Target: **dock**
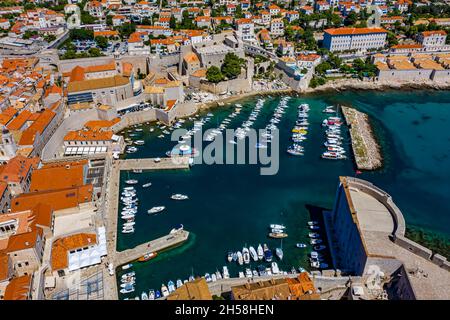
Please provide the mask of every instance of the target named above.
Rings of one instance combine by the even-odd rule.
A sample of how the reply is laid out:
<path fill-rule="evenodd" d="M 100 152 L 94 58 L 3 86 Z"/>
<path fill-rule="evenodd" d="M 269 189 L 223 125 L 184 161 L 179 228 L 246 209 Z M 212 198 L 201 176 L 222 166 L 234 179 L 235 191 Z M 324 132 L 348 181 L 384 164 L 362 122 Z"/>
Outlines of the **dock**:
<path fill-rule="evenodd" d="M 146 170 L 185 170 L 190 168 L 188 157 L 179 157 L 175 158 L 164 158 L 156 159 L 152 158 L 117 160 L 113 160 L 109 178 L 107 182 L 107 190 L 105 202 L 105 219 L 107 231 L 106 235 L 108 256 L 104 262 L 111 263 L 115 269 L 121 265 L 128 263 L 135 260 L 149 252 L 167 250 L 173 247 L 180 245 L 188 239 L 189 232 L 185 230 L 181 230 L 174 234 L 170 234 L 139 245 L 134 248 L 123 251 L 117 251 L 118 221 L 119 210 L 120 182 L 120 171 L 137 169 Z M 110 276 L 106 267 L 103 270 L 103 278 L 105 282 L 104 298 L 107 300 L 118 300 L 118 291 L 116 279 L 116 275 Z"/>
<path fill-rule="evenodd" d="M 154 158 L 129 159 L 123 160 L 116 160 L 114 163 L 114 167 L 120 170 L 132 170 L 136 169 L 147 170 L 160 170 L 183 169 L 189 169 L 189 157 L 176 157 L 170 158 L 167 157 L 158 159 L 158 161 Z"/>
<path fill-rule="evenodd" d="M 357 168 L 360 170 L 374 170 L 380 168 L 382 165 L 382 158 L 379 147 L 376 141 L 370 125 L 368 115 L 352 108 L 342 106 L 341 108 L 350 132 L 352 148 Z"/>
<path fill-rule="evenodd" d="M 116 252 L 114 265 L 118 266 L 134 261 L 141 257 L 147 253 L 152 252 L 159 252 L 176 246 L 183 243 L 187 240 L 189 236 L 189 232 L 184 230 L 180 230 L 175 233 L 166 235 L 164 236 L 137 246 L 135 248 L 124 250 L 125 251 Z"/>

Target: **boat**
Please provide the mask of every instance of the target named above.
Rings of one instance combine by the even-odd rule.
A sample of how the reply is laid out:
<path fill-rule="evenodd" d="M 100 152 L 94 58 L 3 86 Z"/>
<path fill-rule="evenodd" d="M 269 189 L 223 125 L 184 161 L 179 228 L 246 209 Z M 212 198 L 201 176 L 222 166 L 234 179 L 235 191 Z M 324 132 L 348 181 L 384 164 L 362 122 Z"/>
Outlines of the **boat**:
<path fill-rule="evenodd" d="M 135 214 L 129 213 L 131 214 L 124 214 L 120 217 L 124 220 L 126 220 L 131 219 L 135 217 Z"/>
<path fill-rule="evenodd" d="M 279 268 L 276 262 L 272 262 L 271 265 L 272 274 L 279 274 L 280 272 Z"/>
<path fill-rule="evenodd" d="M 233 252 L 229 251 L 227 255 L 227 260 L 228 262 L 232 262 L 233 258 Z"/>
<path fill-rule="evenodd" d="M 239 272 L 238 274 L 239 278 L 245 278 L 244 272 L 240 271 Z"/>
<path fill-rule="evenodd" d="M 176 282 L 176 288 L 178 288 L 182 286 L 183 284 L 182 280 L 180 279 L 179 278 Z"/>
<path fill-rule="evenodd" d="M 312 230 L 316 230 L 320 229 L 320 227 L 316 225 L 312 225 L 308 227 Z"/>
<path fill-rule="evenodd" d="M 147 211 L 150 214 L 155 214 L 160 212 L 164 210 L 165 208 L 165 206 L 156 206 L 152 208 Z"/>
<path fill-rule="evenodd" d="M 155 299 L 157 299 L 161 298 L 161 292 L 158 290 L 156 290 L 155 295 Z"/>
<path fill-rule="evenodd" d="M 149 299 L 147 300 L 155 300 L 155 291 L 152 289 L 150 289 L 148 295 Z"/>
<path fill-rule="evenodd" d="M 318 238 L 320 235 L 319 234 L 314 232 L 311 232 L 307 235 L 311 238 Z"/>
<path fill-rule="evenodd" d="M 257 251 L 259 260 L 262 260 L 264 257 L 264 252 L 262 247 L 260 243 L 257 248 Z"/>
<path fill-rule="evenodd" d="M 286 227 L 284 225 L 276 224 L 270 224 L 270 228 L 273 229 L 285 229 Z"/>
<path fill-rule="evenodd" d="M 214 272 L 213 274 L 212 272 L 211 277 L 212 282 L 216 282 L 217 280 L 217 278 Z"/>
<path fill-rule="evenodd" d="M 122 266 L 122 270 L 126 270 L 132 267 L 133 265 L 130 263 Z"/>
<path fill-rule="evenodd" d="M 135 233 L 133 232 L 135 231 L 134 228 L 123 228 L 122 231 L 123 234 Z"/>
<path fill-rule="evenodd" d="M 224 280 L 225 279 L 229 279 L 230 277 L 228 269 L 226 266 L 223 266 L 223 273 L 222 271 L 223 275 Z"/>
<path fill-rule="evenodd" d="M 150 182 L 143 184 L 142 187 L 145 188 L 149 187 L 153 184 Z"/>
<path fill-rule="evenodd" d="M 313 250 L 319 251 L 323 250 L 327 247 L 324 245 L 317 245 L 313 247 L 315 249 Z"/>
<path fill-rule="evenodd" d="M 283 259 L 283 252 L 282 248 L 276 248 L 275 252 L 277 257 L 281 260 Z"/>
<path fill-rule="evenodd" d="M 161 292 L 163 297 L 167 297 L 170 293 L 169 293 L 168 289 L 164 283 L 161 287 Z"/>
<path fill-rule="evenodd" d="M 308 221 L 308 223 L 306 223 L 310 226 L 319 224 L 318 223 L 318 221 Z"/>
<path fill-rule="evenodd" d="M 254 247 L 250 246 L 249 248 L 250 254 L 252 258 L 255 262 L 258 261 L 258 254 L 256 250 L 255 251 Z"/>
<path fill-rule="evenodd" d="M 153 160 L 156 164 L 157 163 L 161 161 L 161 158 L 157 157 L 158 158 L 154 158 Z"/>
<path fill-rule="evenodd" d="M 215 275 L 216 275 L 216 279 L 219 280 L 221 280 L 223 278 L 221 274 L 218 270 L 216 270 Z"/>
<path fill-rule="evenodd" d="M 232 258 L 234 262 L 236 262 L 238 258 L 237 255 L 237 254 L 235 251 L 232 255 Z"/>
<path fill-rule="evenodd" d="M 170 234 L 173 234 L 178 232 L 179 231 L 183 230 L 184 228 L 183 224 L 179 224 L 177 225 L 173 228 L 171 229 Z"/>
<path fill-rule="evenodd" d="M 250 262 L 250 256 L 249 249 L 245 247 L 244 247 L 242 251 L 242 253 L 243 259 L 245 264 L 249 264 Z"/>
<path fill-rule="evenodd" d="M 171 197 L 171 199 L 176 200 L 185 200 L 190 198 L 186 195 L 180 194 L 173 194 Z"/>
<path fill-rule="evenodd" d="M 169 293 L 173 293 L 171 292 L 175 291 L 175 286 L 174 282 L 170 280 L 168 283 L 168 285 L 167 285 Z"/>
<path fill-rule="evenodd" d="M 271 232 L 270 234 L 269 232 L 269 237 L 279 239 L 288 237 L 288 234 L 286 233 L 277 233 Z"/>
<path fill-rule="evenodd" d="M 205 273 L 205 277 L 204 275 L 206 282 L 208 282 L 208 283 L 212 281 L 212 279 L 209 273 Z"/>
<path fill-rule="evenodd" d="M 129 227 L 127 228 L 134 226 L 135 224 L 135 222 L 133 221 L 129 222 L 127 222 L 122 225 L 125 227 Z"/>
<path fill-rule="evenodd" d="M 124 279 L 135 276 L 135 271 L 130 271 L 132 272 L 129 272 L 125 274 L 122 275 L 121 278 Z"/>
<path fill-rule="evenodd" d="M 151 252 L 149 253 L 148 253 L 138 259 L 138 261 L 143 262 L 147 261 L 156 257 L 157 256 L 157 252 Z"/>
<path fill-rule="evenodd" d="M 133 169 L 132 172 L 135 173 L 141 173 L 144 171 L 141 169 Z"/>
<path fill-rule="evenodd" d="M 142 292 L 141 295 L 141 300 L 149 300 L 148 294 L 146 292 Z"/>
<path fill-rule="evenodd" d="M 274 233 L 282 233 L 285 231 L 281 229 L 271 229 L 271 232 Z"/>
<path fill-rule="evenodd" d="M 120 291 L 120 293 L 124 294 L 131 293 L 135 291 L 134 287 L 130 287 L 132 288 L 122 288 Z"/>
<path fill-rule="evenodd" d="M 302 243 L 297 243 L 296 246 L 298 248 L 305 248 L 308 246 L 306 244 Z"/>
<path fill-rule="evenodd" d="M 311 239 L 310 242 L 313 246 L 314 245 L 322 243 L 322 240 L 320 239 Z"/>
<path fill-rule="evenodd" d="M 271 250 L 268 248 L 266 244 L 264 244 L 263 247 L 265 260 L 268 262 L 271 262 L 272 260 L 273 255 L 272 254 Z"/>
<path fill-rule="evenodd" d="M 126 180 L 125 183 L 131 185 L 137 184 L 138 182 L 138 180 L 134 179 L 128 179 L 130 180 Z"/>
<path fill-rule="evenodd" d="M 242 253 L 239 251 L 237 253 L 237 257 L 239 265 L 242 265 L 243 263 L 244 262 Z"/>
<path fill-rule="evenodd" d="M 245 271 L 245 275 L 247 278 L 251 278 L 253 275 L 253 274 L 250 268 L 246 268 Z"/>
<path fill-rule="evenodd" d="M 315 268 L 319 268 L 320 266 L 320 262 L 318 261 L 311 261 L 310 266 L 311 264 L 311 267 Z"/>

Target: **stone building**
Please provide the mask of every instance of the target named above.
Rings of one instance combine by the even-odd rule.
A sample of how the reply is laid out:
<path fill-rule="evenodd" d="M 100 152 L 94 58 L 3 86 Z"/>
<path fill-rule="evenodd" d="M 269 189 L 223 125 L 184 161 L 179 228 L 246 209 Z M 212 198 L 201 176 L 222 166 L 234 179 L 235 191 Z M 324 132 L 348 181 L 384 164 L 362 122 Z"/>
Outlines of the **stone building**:
<path fill-rule="evenodd" d="M 332 29 L 326 29 L 324 32 L 323 46 L 332 52 L 337 51 L 353 50 L 360 51 L 366 51 L 370 49 L 378 49 L 384 47 L 386 43 L 387 31 L 382 28 L 334 28 Z"/>

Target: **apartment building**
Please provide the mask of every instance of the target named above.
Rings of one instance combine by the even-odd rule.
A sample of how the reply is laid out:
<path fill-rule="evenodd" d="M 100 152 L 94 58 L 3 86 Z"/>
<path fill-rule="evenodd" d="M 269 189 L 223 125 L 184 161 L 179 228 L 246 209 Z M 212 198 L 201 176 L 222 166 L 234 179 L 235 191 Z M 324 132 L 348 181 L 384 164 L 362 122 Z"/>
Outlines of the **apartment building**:
<path fill-rule="evenodd" d="M 323 46 L 332 52 L 337 51 L 355 50 L 358 51 L 366 51 L 370 49 L 378 49 L 384 47 L 386 43 L 387 31 L 382 28 L 333 28 L 324 30 L 324 35 Z"/>

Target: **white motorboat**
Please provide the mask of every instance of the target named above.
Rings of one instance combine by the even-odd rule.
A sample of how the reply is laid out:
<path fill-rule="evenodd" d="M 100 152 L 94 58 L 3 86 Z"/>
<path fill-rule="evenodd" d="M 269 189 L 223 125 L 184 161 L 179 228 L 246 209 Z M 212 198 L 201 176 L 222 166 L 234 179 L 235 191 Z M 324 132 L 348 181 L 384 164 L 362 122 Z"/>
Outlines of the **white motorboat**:
<path fill-rule="evenodd" d="M 131 185 L 137 184 L 138 182 L 138 180 L 134 179 L 128 179 L 130 180 L 126 180 L 125 183 Z"/>
<path fill-rule="evenodd" d="M 271 269 L 273 274 L 275 275 L 280 273 L 279 267 L 278 266 L 276 262 L 272 262 L 271 265 Z"/>
<path fill-rule="evenodd" d="M 149 292 L 148 297 L 149 295 L 149 300 L 155 300 L 155 291 L 152 289 L 150 289 Z"/>
<path fill-rule="evenodd" d="M 239 251 L 237 251 L 238 264 L 241 265 L 244 263 L 243 256 L 241 252 Z"/>
<path fill-rule="evenodd" d="M 239 278 L 245 278 L 244 272 L 240 271 L 239 272 Z"/>
<path fill-rule="evenodd" d="M 221 280 L 223 278 L 220 272 L 217 270 L 215 274 L 216 275 L 216 279 L 219 280 Z"/>
<path fill-rule="evenodd" d="M 252 272 L 250 268 L 246 268 L 245 270 L 245 274 L 247 278 L 251 278 L 253 276 Z"/>
<path fill-rule="evenodd" d="M 176 200 L 185 200 L 190 198 L 186 195 L 180 194 L 173 194 L 171 197 L 171 199 Z"/>
<path fill-rule="evenodd" d="M 223 272 L 222 270 L 223 276 L 224 279 L 229 279 L 230 277 L 228 269 L 226 266 L 223 266 Z"/>
<path fill-rule="evenodd" d="M 217 280 L 216 274 L 214 272 L 213 274 L 212 272 L 211 277 L 212 282 L 216 282 Z"/>
<path fill-rule="evenodd" d="M 176 288 L 178 288 L 182 286 L 183 284 L 182 280 L 180 279 L 179 278 L 176 282 Z"/>
<path fill-rule="evenodd" d="M 150 182 L 143 184 L 142 187 L 145 188 L 149 187 L 153 184 Z"/>
<path fill-rule="evenodd" d="M 165 206 L 156 206 L 154 207 L 153 207 L 147 211 L 150 214 L 155 214 L 160 212 L 164 210 L 165 208 Z"/>
<path fill-rule="evenodd" d="M 173 228 L 171 230 L 169 233 L 172 234 L 176 233 L 184 229 L 184 228 L 183 224 L 179 224 L 177 225 Z"/>
<path fill-rule="evenodd" d="M 245 264 L 249 264 L 250 262 L 250 256 L 249 249 L 245 247 L 244 247 L 242 251 L 242 253 L 243 259 Z"/>
<path fill-rule="evenodd" d="M 122 266 L 122 270 L 126 270 L 132 267 L 133 265 L 130 263 Z"/>
<path fill-rule="evenodd" d="M 141 295 L 141 300 L 149 300 L 148 294 L 146 292 L 142 292 Z"/>
<path fill-rule="evenodd" d="M 276 248 L 275 251 L 276 254 L 279 259 L 282 260 L 283 258 L 283 252 L 282 248 Z"/>
<path fill-rule="evenodd" d="M 258 254 L 254 247 L 252 246 L 249 247 L 250 254 L 252 258 L 255 262 L 258 261 Z"/>
<path fill-rule="evenodd" d="M 161 292 L 164 297 L 166 297 L 170 294 L 168 290 L 168 289 L 165 284 L 162 284 L 161 288 Z"/>
<path fill-rule="evenodd" d="M 262 260 L 264 257 L 264 252 L 262 247 L 260 243 L 257 248 L 258 258 L 260 260 Z"/>
<path fill-rule="evenodd" d="M 285 229 L 285 226 L 284 225 L 276 224 L 270 224 L 270 228 L 273 229 Z"/>

